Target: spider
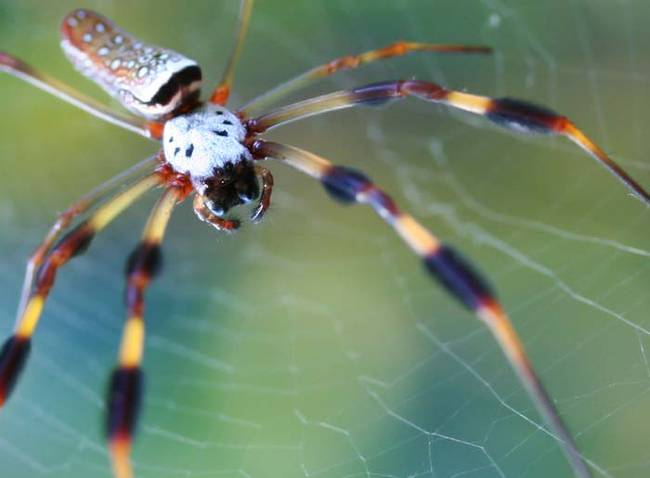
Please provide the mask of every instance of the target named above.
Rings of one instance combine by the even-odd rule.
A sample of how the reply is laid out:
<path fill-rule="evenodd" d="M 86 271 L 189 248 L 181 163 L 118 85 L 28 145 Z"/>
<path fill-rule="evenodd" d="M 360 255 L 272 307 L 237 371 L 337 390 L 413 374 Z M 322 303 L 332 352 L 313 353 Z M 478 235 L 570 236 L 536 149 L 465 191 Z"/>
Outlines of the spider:
<path fill-rule="evenodd" d="M 31 340 L 59 268 L 87 249 L 95 235 L 146 192 L 157 187 L 164 189 L 150 215 L 139 242 L 127 261 L 126 319 L 116 366 L 109 380 L 106 413 L 106 435 L 115 478 L 133 477 L 130 452 L 140 406 L 143 375 L 141 368 L 145 340 L 144 293 L 160 268 L 161 244 L 170 215 L 177 204 L 193 195 L 193 209 L 198 218 L 220 231 L 235 231 L 241 223 L 227 215 L 233 207 L 256 201 L 250 220 L 258 222 L 270 206 L 274 176 L 260 164 L 266 159 L 276 159 L 319 181 L 332 199 L 344 204 L 368 204 L 418 256 L 431 276 L 490 329 L 528 394 L 558 440 L 576 476 L 589 477 L 591 471 L 529 361 L 519 337 L 488 284 L 452 246 L 445 244 L 409 215 L 363 173 L 350 167 L 334 165 L 316 154 L 295 147 L 261 139 L 262 134 L 274 128 L 318 114 L 360 105 L 371 105 L 412 97 L 477 114 L 501 127 L 527 134 L 563 135 L 572 141 L 603 165 L 645 203 L 650 205 L 650 195 L 566 117 L 528 102 L 509 98 L 495 99 L 449 89 L 431 82 L 413 79 L 380 82 L 323 95 L 258 114 L 252 112 L 266 107 L 314 80 L 380 60 L 416 52 L 489 53 L 489 47 L 434 44 L 401 41 L 379 49 L 343 57 L 315 67 L 234 110 L 226 109 L 236 65 L 242 49 L 253 7 L 253 0 L 241 0 L 237 39 L 221 82 L 206 101 L 199 99 L 203 73 L 196 62 L 176 52 L 142 42 L 101 15 L 81 8 L 66 15 L 61 26 L 62 48 L 75 67 L 121 103 L 129 112 L 116 112 L 4 52 L 0 52 L 0 70 L 28 82 L 104 120 L 160 143 L 160 151 L 88 193 L 59 216 L 28 261 L 14 332 L 0 350 L 0 407 L 9 397 L 29 355 Z"/>

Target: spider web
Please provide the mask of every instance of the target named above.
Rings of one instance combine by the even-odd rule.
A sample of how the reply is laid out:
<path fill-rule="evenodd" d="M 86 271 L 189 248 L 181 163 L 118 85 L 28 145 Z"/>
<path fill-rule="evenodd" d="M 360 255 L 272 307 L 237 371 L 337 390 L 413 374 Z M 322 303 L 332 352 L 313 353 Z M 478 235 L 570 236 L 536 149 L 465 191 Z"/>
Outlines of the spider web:
<path fill-rule="evenodd" d="M 384 224 L 364 208 L 343 208 L 329 201 L 316 183 L 280 165 L 271 165 L 277 179 L 272 210 L 261 227 L 246 226 L 235 236 L 218 235 L 195 220 L 186 204 L 176 211 L 165 247 L 167 269 L 148 294 L 147 392 L 134 457 L 138 477 L 514 477 L 571 476 L 566 460 L 486 329 L 429 281 L 416 260 Z M 544 382 L 597 476 L 640 477 L 650 474 L 647 422 L 650 418 L 649 211 L 608 174 L 566 140 L 513 136 L 472 117 L 413 100 L 383 108 L 349 110 L 294 124 L 275 133 L 272 138 L 307 148 L 343 164 L 361 167 L 428 227 L 466 253 L 493 281 Z M 322 2 L 257 2 L 246 52 L 238 72 L 238 103 L 317 63 L 405 39 L 492 45 L 497 52 L 489 57 L 416 55 L 378 64 L 323 81 L 299 96 L 376 81 L 413 76 L 484 94 L 525 98 L 567 114 L 642 183 L 650 187 L 646 112 L 650 106 L 650 68 L 645 60 L 650 12 L 644 2 L 575 0 L 522 1 L 334 1 Z M 105 382 L 114 359 L 122 323 L 123 260 L 135 243 L 152 196 L 99 236 L 90 251 L 61 273 L 39 328 L 29 366 L 12 400 L 0 415 L 0 463 L 4 477 L 110 477 L 102 433 Z M 0 146 L 0 247 L 0 327 L 10 330 L 25 259 L 57 211 L 95 185 L 153 151 L 154 145 L 96 120 L 18 82 L 2 77 L 3 124 Z M 216 81 L 230 45 L 237 2 L 194 2 L 182 11 L 175 2 L 86 2 L 141 36 L 188 53 L 201 62 L 210 81 Z M 72 71 L 55 44 L 59 19 L 74 5 L 0 2 L 0 38 L 5 48 L 91 94 L 102 93 Z"/>

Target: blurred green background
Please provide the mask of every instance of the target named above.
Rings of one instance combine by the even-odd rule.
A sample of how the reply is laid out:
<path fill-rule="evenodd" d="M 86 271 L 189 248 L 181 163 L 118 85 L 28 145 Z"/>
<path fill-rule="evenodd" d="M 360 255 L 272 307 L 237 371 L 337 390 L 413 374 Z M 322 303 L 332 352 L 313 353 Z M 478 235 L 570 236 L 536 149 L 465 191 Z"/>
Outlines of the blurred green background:
<path fill-rule="evenodd" d="M 276 191 L 272 210 L 259 228 L 247 223 L 237 235 L 219 235 L 195 219 L 187 203 L 177 209 L 166 244 L 166 270 L 148 294 L 147 392 L 134 457 L 138 477 L 542 477 L 571 475 L 557 443 L 535 425 L 542 422 L 486 329 L 428 281 L 418 262 L 383 223 L 364 208 L 344 208 L 330 202 L 316 183 L 275 163 Z M 271 136 L 367 171 L 424 224 L 471 256 L 493 281 L 550 392 L 598 476 L 641 477 L 650 474 L 650 368 L 646 355 L 650 326 L 650 212 L 605 171 L 564 139 L 515 137 L 474 118 L 415 101 L 405 101 L 387 108 L 350 110 L 315 118 L 279 130 Z M 646 186 L 650 187 L 648 151 L 650 8 L 645 1 L 565 0 L 529 1 L 379 0 L 257 1 L 232 103 L 237 105 L 313 65 L 341 55 L 383 46 L 397 39 L 491 45 L 497 50 L 492 57 L 417 55 L 381 63 L 322 81 L 296 96 L 300 97 L 379 80 L 416 77 L 490 95 L 524 97 L 569 115 Z M 12 400 L 0 414 L 0 465 L 3 477 L 110 477 L 102 432 L 105 381 L 114 362 L 123 316 L 123 261 L 135 243 L 153 195 L 118 220 L 60 275 L 37 334 L 30 363 Z M 96 185 L 156 150 L 155 144 L 100 121 L 6 75 L 0 77 L 0 248 L 0 330 L 10 332 L 26 258 L 45 232 L 56 212 Z M 78 5 L 96 9 L 146 40 L 177 49 L 202 63 L 208 86 L 217 81 L 229 51 L 238 6 L 236 0 L 175 2 L 169 1 L 8 2 L 0 0 L 0 48 L 102 99 L 104 94 L 70 67 L 58 47 L 58 25 L 64 14 Z"/>

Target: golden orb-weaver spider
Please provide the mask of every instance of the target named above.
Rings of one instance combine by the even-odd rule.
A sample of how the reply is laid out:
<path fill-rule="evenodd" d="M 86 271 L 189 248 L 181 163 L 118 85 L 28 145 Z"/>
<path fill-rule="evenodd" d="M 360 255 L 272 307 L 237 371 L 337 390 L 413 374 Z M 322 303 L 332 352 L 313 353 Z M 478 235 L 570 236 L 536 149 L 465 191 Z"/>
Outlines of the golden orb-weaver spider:
<path fill-rule="evenodd" d="M 339 202 L 369 204 L 421 258 L 429 272 L 457 299 L 474 312 L 489 327 L 538 408 L 553 429 L 578 476 L 590 476 L 590 472 L 530 364 L 519 339 L 488 286 L 450 246 L 444 245 L 403 211 L 362 173 L 346 167 L 334 166 L 326 160 L 304 150 L 259 139 L 261 134 L 275 127 L 316 114 L 357 105 L 378 103 L 410 96 L 478 114 L 503 127 L 526 133 L 547 133 L 567 136 L 609 169 L 645 202 L 650 204 L 650 195 L 567 119 L 540 107 L 517 100 L 488 98 L 451 90 L 427 81 L 401 80 L 373 84 L 310 99 L 254 117 L 251 112 L 291 92 L 309 81 L 378 60 L 418 51 L 488 52 L 488 48 L 403 42 L 361 54 L 343 57 L 313 69 L 248 103 L 234 112 L 225 109 L 252 8 L 252 0 L 243 0 L 238 38 L 222 81 L 207 102 L 200 101 L 201 71 L 195 62 L 176 53 L 140 42 L 97 13 L 79 9 L 66 17 L 62 23 L 63 49 L 76 67 L 119 100 L 127 109 L 143 118 L 113 112 L 7 54 L 0 52 L 0 68 L 106 120 L 154 140 L 162 141 L 162 149 L 154 156 L 88 194 L 60 216 L 29 261 L 14 335 L 6 341 L 0 354 L 0 405 L 7 400 L 27 357 L 32 336 L 58 268 L 87 247 L 93 236 L 149 189 L 162 185 L 165 190 L 150 216 L 141 241 L 128 260 L 127 317 L 116 370 L 112 374 L 108 404 L 107 431 L 115 475 L 120 478 L 133 476 L 128 459 L 139 405 L 142 376 L 140 369 L 144 343 L 143 301 L 145 289 L 156 272 L 160 257 L 160 244 L 173 206 L 193 194 L 196 216 L 220 230 L 235 230 L 239 222 L 225 217 L 230 208 L 260 198 L 251 218 L 257 222 L 269 208 L 273 179 L 269 171 L 259 165 L 259 161 L 274 157 L 321 181 L 327 192 Z M 79 225 L 67 232 L 75 218 L 88 214 Z"/>

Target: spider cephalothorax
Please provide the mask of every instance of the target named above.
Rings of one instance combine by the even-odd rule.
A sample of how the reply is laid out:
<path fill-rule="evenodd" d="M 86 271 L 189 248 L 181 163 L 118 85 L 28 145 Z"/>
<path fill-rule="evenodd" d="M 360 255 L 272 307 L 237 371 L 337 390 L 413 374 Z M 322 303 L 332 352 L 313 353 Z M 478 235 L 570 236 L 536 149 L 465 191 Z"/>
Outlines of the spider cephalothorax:
<path fill-rule="evenodd" d="M 39 72 L 12 56 L 0 51 L 0 70 L 17 76 L 101 118 L 151 139 L 163 141 L 161 151 L 83 197 L 59 217 L 28 263 L 15 331 L 0 350 L 0 407 L 9 396 L 29 353 L 31 340 L 58 269 L 89 246 L 91 238 L 152 187 L 166 188 L 153 210 L 138 245 L 130 257 L 127 270 L 127 317 L 116 369 L 110 383 L 107 411 L 107 433 L 116 478 L 132 478 L 129 456 L 142 386 L 141 362 L 144 350 L 144 292 L 159 267 L 160 245 L 175 204 L 194 194 L 194 211 L 200 219 L 220 230 L 236 230 L 239 221 L 223 218 L 232 207 L 260 198 L 250 218 L 257 222 L 270 206 L 273 177 L 259 162 L 273 157 L 318 180 L 334 199 L 347 203 L 369 204 L 419 257 L 430 274 L 489 327 L 523 384 L 563 448 L 577 476 L 587 478 L 591 474 L 572 437 L 534 371 L 518 335 L 488 286 L 468 262 L 405 212 L 364 174 L 349 167 L 336 166 L 322 157 L 298 148 L 263 140 L 258 136 L 273 128 L 308 116 L 360 105 L 373 105 L 410 96 L 483 116 L 499 126 L 524 133 L 546 133 L 566 136 L 607 168 L 638 197 L 650 206 L 650 194 L 621 168 L 567 118 L 530 103 L 512 99 L 496 99 L 446 88 L 432 82 L 412 79 L 381 82 L 316 97 L 256 116 L 251 111 L 282 97 L 306 82 L 375 61 L 416 51 L 460 52 L 488 52 L 489 48 L 460 45 L 444 45 L 401 41 L 386 47 L 334 60 L 312 69 L 243 106 L 234 113 L 224 107 L 229 98 L 235 64 L 243 42 L 253 0 L 243 0 L 238 38 L 222 80 L 203 107 L 198 100 L 202 72 L 195 62 L 175 52 L 140 42 L 98 13 L 78 9 L 66 16 L 61 29 L 63 49 L 78 69 L 99 84 L 138 117 L 118 113 Z M 72 229 L 73 220 L 84 213 L 85 219 Z"/>
<path fill-rule="evenodd" d="M 176 172 L 188 175 L 195 190 L 203 197 L 205 206 L 215 215 L 222 216 L 235 206 L 249 202 L 257 198 L 259 194 L 259 186 L 251 153 L 243 143 L 248 132 L 237 116 L 224 107 L 213 105 L 206 105 L 190 113 L 173 118 L 165 123 L 163 134 L 163 144 L 165 159 Z"/>

